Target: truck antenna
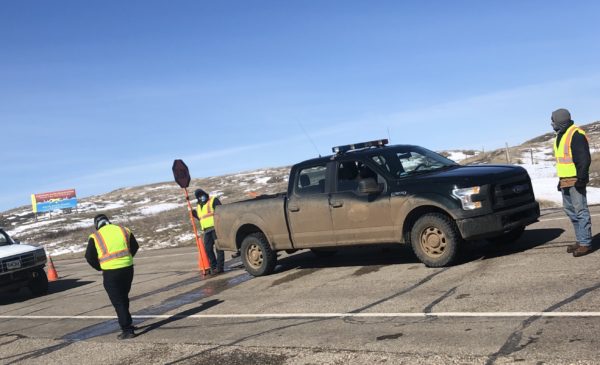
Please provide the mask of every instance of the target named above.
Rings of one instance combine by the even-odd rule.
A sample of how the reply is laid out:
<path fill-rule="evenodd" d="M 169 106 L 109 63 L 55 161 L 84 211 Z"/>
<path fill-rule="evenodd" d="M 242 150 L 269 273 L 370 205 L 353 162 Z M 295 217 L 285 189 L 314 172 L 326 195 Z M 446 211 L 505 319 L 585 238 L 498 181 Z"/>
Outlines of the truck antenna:
<path fill-rule="evenodd" d="M 298 123 L 303 132 L 306 136 L 315 149 L 320 159 L 321 155 L 316 145 L 312 139 L 303 126 L 301 122 L 298 121 Z"/>

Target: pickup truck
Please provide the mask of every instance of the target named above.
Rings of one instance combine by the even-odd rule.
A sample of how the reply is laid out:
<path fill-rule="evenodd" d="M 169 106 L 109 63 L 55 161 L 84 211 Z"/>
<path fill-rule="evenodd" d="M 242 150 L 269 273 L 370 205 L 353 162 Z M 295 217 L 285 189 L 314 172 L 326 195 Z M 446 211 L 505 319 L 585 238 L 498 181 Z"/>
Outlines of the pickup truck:
<path fill-rule="evenodd" d="M 28 287 L 34 296 L 38 296 L 46 294 L 48 290 L 48 280 L 44 268 L 47 260 L 44 248 L 23 244 L 17 240 L 13 240 L 5 231 L 0 228 L 0 292 L 17 292 L 23 287 Z"/>
<path fill-rule="evenodd" d="M 539 220 L 540 212 L 527 171 L 521 167 L 512 165 L 461 165 L 425 148 L 413 145 L 387 146 L 387 140 L 378 140 L 333 148 L 334 155 L 307 160 L 291 167 L 287 192 L 218 206 L 215 210 L 215 226 L 217 238 L 217 247 L 223 250 L 240 251 L 242 261 L 247 271 L 255 277 L 272 273 L 277 261 L 277 252 L 310 249 L 317 255 L 331 255 L 338 247 L 386 243 L 408 243 L 419 260 L 429 267 L 442 267 L 453 263 L 465 241 L 485 239 L 500 243 L 509 243 L 517 240 L 527 226 Z"/>

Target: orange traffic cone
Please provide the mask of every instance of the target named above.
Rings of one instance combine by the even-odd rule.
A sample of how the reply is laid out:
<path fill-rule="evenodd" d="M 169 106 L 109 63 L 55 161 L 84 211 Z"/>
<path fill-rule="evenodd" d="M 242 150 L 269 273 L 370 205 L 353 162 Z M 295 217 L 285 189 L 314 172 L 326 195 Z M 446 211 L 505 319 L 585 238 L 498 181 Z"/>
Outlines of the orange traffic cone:
<path fill-rule="evenodd" d="M 47 272 L 48 271 L 47 275 L 49 283 L 50 282 L 55 281 L 58 279 L 58 275 L 50 255 L 48 253 L 48 260 L 47 262 L 48 268 Z"/>

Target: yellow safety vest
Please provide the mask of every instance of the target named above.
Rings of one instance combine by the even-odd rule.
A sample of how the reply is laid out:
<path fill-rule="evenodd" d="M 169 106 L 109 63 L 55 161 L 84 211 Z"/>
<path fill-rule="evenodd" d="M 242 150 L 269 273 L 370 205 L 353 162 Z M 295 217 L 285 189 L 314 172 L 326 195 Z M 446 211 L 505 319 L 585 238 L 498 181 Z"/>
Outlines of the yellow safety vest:
<path fill-rule="evenodd" d="M 133 258 L 130 251 L 129 243 L 130 229 L 113 224 L 109 224 L 102 227 L 91 235 L 90 238 L 94 239 L 95 244 L 98 255 L 98 259 L 102 270 L 110 270 L 133 266 Z"/>
<path fill-rule="evenodd" d="M 196 212 L 197 210 L 198 219 L 200 220 L 201 228 L 203 231 L 210 228 L 214 228 L 214 198 L 210 197 L 206 203 L 202 206 L 198 203 Z"/>
<path fill-rule="evenodd" d="M 580 128 L 572 124 L 564 133 L 557 147 L 556 139 L 553 145 L 554 149 L 554 154 L 557 162 L 556 166 L 557 170 L 557 174 L 559 178 L 576 177 L 577 175 L 576 167 L 573 160 L 571 149 L 571 144 L 573 136 L 576 132 L 580 133 L 587 139 L 585 132 Z"/>

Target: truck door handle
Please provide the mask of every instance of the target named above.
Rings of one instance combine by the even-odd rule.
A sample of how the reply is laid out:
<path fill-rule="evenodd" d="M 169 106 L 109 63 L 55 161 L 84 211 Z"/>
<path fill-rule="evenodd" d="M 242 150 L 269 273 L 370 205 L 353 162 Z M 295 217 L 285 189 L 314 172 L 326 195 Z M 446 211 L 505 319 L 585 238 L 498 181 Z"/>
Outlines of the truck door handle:
<path fill-rule="evenodd" d="M 296 205 L 290 205 L 289 207 L 288 205 L 288 210 L 291 212 L 297 212 L 301 209 Z"/>
<path fill-rule="evenodd" d="M 343 201 L 339 201 L 333 200 L 335 201 L 330 201 L 330 206 L 334 208 L 338 208 L 343 206 Z"/>

